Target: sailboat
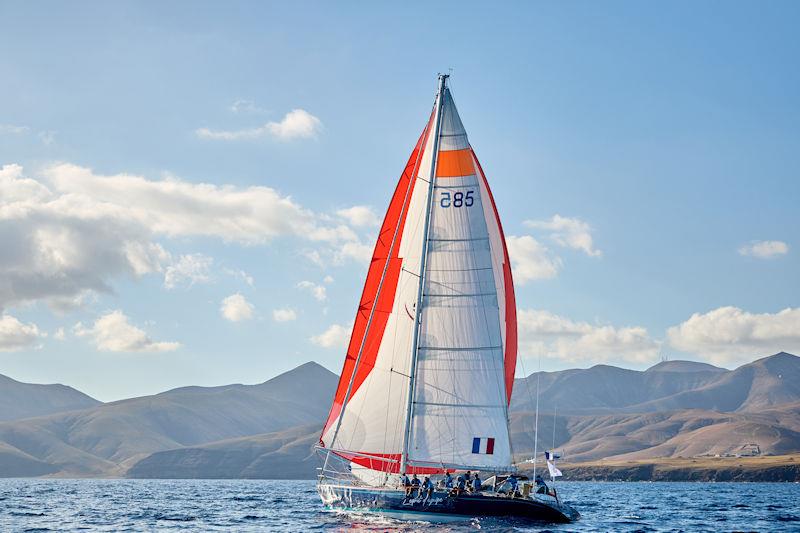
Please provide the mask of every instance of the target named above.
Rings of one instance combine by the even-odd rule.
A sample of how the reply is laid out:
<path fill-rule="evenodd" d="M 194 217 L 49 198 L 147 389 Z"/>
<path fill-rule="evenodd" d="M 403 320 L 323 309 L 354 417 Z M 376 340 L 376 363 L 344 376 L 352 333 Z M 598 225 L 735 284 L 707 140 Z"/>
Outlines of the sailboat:
<path fill-rule="evenodd" d="M 483 516 L 518 516 L 553 522 L 575 521 L 580 514 L 554 494 L 537 494 L 532 483 L 518 473 L 513 462 L 508 416 L 517 356 L 516 306 L 510 262 L 500 219 L 486 178 L 468 139 L 448 86 L 448 75 L 440 74 L 434 107 L 399 180 L 380 229 L 356 315 L 339 383 L 317 447 L 324 460 L 316 485 L 324 505 L 330 508 L 374 512 L 405 518 L 444 520 Z M 480 490 L 468 491 L 443 485 L 445 474 L 463 477 L 468 470 L 483 475 Z M 422 489 L 403 485 L 411 476 L 428 477 L 436 487 Z M 501 490 L 509 481 L 518 482 L 515 490 Z"/>

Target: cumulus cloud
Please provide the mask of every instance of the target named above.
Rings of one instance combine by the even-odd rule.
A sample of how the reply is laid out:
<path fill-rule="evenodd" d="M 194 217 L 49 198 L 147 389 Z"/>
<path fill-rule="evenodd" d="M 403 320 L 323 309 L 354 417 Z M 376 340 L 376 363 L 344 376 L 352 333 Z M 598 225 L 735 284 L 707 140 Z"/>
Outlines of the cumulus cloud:
<path fill-rule="evenodd" d="M 273 317 L 274 321 L 279 322 L 283 322 L 294 321 L 297 317 L 297 313 L 293 309 L 287 308 L 282 309 L 277 309 L 273 310 Z"/>
<path fill-rule="evenodd" d="M 515 282 L 519 285 L 523 285 L 530 281 L 554 278 L 561 268 L 562 262 L 559 258 L 551 254 L 547 248 L 530 235 L 523 236 L 508 236 L 506 240 L 512 267 Z"/>
<path fill-rule="evenodd" d="M 381 222 L 379 217 L 370 207 L 358 205 L 336 211 L 336 214 L 344 219 L 350 224 L 357 227 L 363 227 L 378 226 Z"/>
<path fill-rule="evenodd" d="M 73 329 L 76 336 L 89 338 L 99 351 L 118 352 L 158 352 L 173 351 L 182 346 L 177 342 L 158 342 L 153 340 L 141 329 L 131 324 L 127 316 L 120 310 L 115 310 L 99 317 L 92 326 L 87 328 L 79 322 Z"/>
<path fill-rule="evenodd" d="M 40 331 L 36 325 L 32 323 L 27 324 L 20 321 L 17 318 L 7 314 L 0 315 L 0 351 L 14 351 L 30 347 L 39 339 L 47 335 Z"/>
<path fill-rule="evenodd" d="M 254 314 L 254 306 L 242 295 L 237 293 L 224 298 L 221 304 L 220 311 L 224 318 L 232 322 L 237 322 L 251 319 Z"/>
<path fill-rule="evenodd" d="M 297 283 L 297 288 L 309 293 L 316 299 L 321 302 L 327 300 L 327 292 L 325 286 L 309 281 L 305 280 Z"/>
<path fill-rule="evenodd" d="M 613 361 L 624 361 L 636 363 L 652 363 L 658 355 L 659 344 L 649 336 L 647 330 L 642 327 L 621 327 L 583 322 L 577 322 L 544 310 L 520 309 L 518 313 L 519 343 L 521 353 L 526 356 L 540 356 L 576 363 L 595 363 Z"/>
<path fill-rule="evenodd" d="M 299 235 L 317 241 L 328 241 L 338 238 L 352 238 L 344 228 L 320 225 L 311 211 L 304 209 L 287 196 L 283 196 L 273 189 L 261 186 L 242 188 L 201 183 L 191 183 L 171 177 L 163 180 L 149 180 L 140 176 L 121 174 L 107 176 L 95 174 L 88 168 L 67 164 L 60 164 L 49 168 L 45 174 L 60 194 L 58 200 L 68 204 L 65 208 L 82 215 L 82 210 L 91 208 L 99 212 L 97 216 L 112 216 L 140 226 L 154 233 L 173 237 L 208 236 L 245 244 L 259 244 L 281 235 Z"/>
<path fill-rule="evenodd" d="M 294 109 L 285 115 L 283 119 L 278 122 L 270 121 L 259 127 L 239 130 L 214 130 L 207 128 L 200 128 L 195 131 L 197 136 L 204 139 L 229 141 L 244 140 L 252 140 L 266 137 L 270 137 L 285 141 L 296 139 L 316 137 L 322 128 L 322 122 L 315 116 L 302 109 Z"/>
<path fill-rule="evenodd" d="M 739 255 L 755 257 L 761 259 L 771 259 L 788 253 L 789 247 L 785 242 L 779 241 L 752 241 L 749 243 L 738 248 Z"/>
<path fill-rule="evenodd" d="M 345 325 L 333 324 L 322 333 L 311 337 L 311 342 L 316 345 L 325 348 L 346 347 L 351 333 L 352 325 Z"/>
<path fill-rule="evenodd" d="M 200 254 L 191 254 L 187 255 L 181 255 L 178 260 L 166 268 L 164 276 L 164 284 L 165 288 L 172 289 L 178 286 L 183 285 L 191 286 L 198 283 L 206 283 L 210 281 L 210 269 L 213 263 L 213 258 Z"/>
<path fill-rule="evenodd" d="M 800 348 L 800 308 L 787 308 L 775 313 L 750 313 L 731 305 L 715 309 L 703 314 L 695 313 L 687 320 L 676 326 L 669 328 L 667 333 L 670 344 L 677 349 L 704 357 L 717 364 L 735 364 L 750 361 L 755 356 L 769 355 L 781 351 L 797 352 Z"/>
<path fill-rule="evenodd" d="M 587 223 L 578 218 L 563 217 L 557 214 L 549 220 L 527 220 L 523 224 L 529 228 L 545 230 L 550 232 L 549 237 L 555 242 L 561 246 L 582 251 L 587 255 L 595 257 L 601 256 L 602 252 L 594 248 L 591 226 Z"/>
<path fill-rule="evenodd" d="M 247 245 L 265 243 L 277 237 L 288 236 L 337 248 L 343 243 L 358 242 L 358 236 L 345 224 L 331 223 L 329 218 L 303 208 L 290 198 L 268 187 L 240 187 L 192 183 L 173 178 L 154 180 L 128 174 L 100 175 L 87 168 L 68 164 L 59 164 L 46 168 L 39 179 L 28 178 L 19 164 L 0 167 L 0 242 L 4 243 L 0 257 L 0 309 L 13 304 L 42 300 L 52 304 L 68 302 L 82 294 L 111 292 L 111 280 L 121 276 L 135 278 L 154 273 L 165 274 L 165 285 L 169 287 L 182 282 L 199 282 L 208 275 L 203 269 L 204 256 L 192 255 L 173 258 L 160 241 L 167 238 L 210 237 Z"/>

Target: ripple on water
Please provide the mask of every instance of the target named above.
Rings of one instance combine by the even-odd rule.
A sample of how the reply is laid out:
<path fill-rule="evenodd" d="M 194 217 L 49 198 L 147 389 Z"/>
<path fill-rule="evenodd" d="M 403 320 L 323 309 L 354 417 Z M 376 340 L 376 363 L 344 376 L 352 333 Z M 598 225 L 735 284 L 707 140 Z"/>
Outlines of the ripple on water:
<path fill-rule="evenodd" d="M 475 519 L 443 525 L 426 522 L 409 522 L 368 514 L 323 511 L 313 481 L 205 480 L 40 480 L 0 479 L 0 531 L 94 530 L 115 531 L 165 530 L 304 531 L 380 531 L 407 532 L 420 530 L 453 533 L 484 531 L 547 532 L 560 533 L 571 531 L 618 531 L 622 533 L 661 531 L 728 530 L 797 532 L 800 521 L 800 484 L 591 483 L 564 482 L 559 484 L 560 493 L 582 513 L 582 520 L 576 524 L 550 525 L 544 529 L 523 520 Z"/>

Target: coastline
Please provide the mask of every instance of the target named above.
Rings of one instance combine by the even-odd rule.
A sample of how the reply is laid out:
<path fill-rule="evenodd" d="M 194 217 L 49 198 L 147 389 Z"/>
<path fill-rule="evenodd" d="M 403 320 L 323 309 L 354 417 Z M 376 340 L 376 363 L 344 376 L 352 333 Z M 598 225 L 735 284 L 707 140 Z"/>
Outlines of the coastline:
<path fill-rule="evenodd" d="M 561 462 L 558 466 L 564 473 L 563 481 L 620 481 L 713 482 L 800 482 L 800 454 L 776 456 L 736 457 L 658 458 L 646 460 L 604 460 L 580 463 Z"/>

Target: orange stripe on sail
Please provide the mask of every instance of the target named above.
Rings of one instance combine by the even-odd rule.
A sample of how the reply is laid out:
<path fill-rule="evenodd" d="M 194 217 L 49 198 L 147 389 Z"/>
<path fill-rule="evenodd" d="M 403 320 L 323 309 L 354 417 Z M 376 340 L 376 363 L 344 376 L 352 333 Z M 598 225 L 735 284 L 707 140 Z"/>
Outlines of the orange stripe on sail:
<path fill-rule="evenodd" d="M 475 174 L 474 167 L 470 148 L 459 150 L 439 151 L 439 155 L 437 163 L 436 177 L 456 177 L 467 176 Z"/>

